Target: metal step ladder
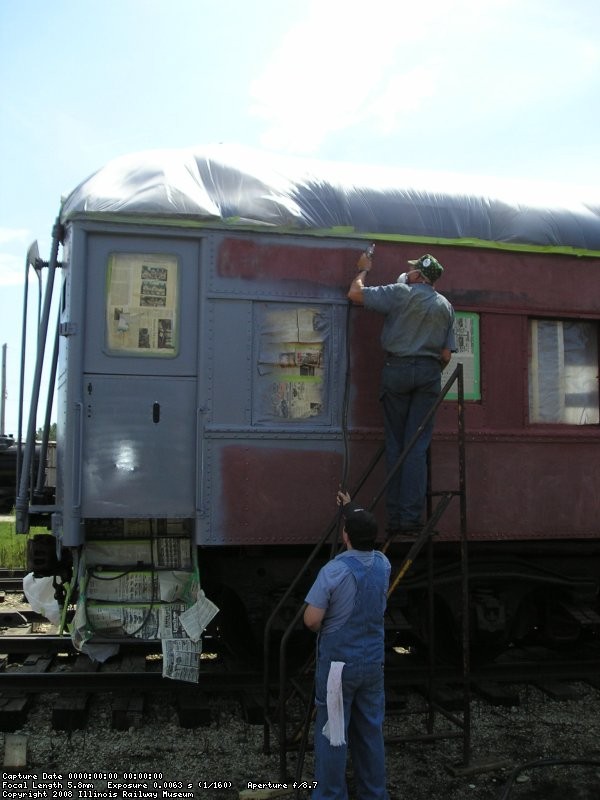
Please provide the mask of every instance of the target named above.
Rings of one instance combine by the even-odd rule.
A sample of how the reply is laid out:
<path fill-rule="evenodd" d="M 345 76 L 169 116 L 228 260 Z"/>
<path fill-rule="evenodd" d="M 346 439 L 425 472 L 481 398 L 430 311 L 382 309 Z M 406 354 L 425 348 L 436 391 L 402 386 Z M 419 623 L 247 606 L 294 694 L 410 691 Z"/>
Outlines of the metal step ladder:
<path fill-rule="evenodd" d="M 388 598 L 395 592 L 425 547 L 428 567 L 428 600 L 431 638 L 434 630 L 433 621 L 433 546 L 437 524 L 454 499 L 458 499 L 460 506 L 460 552 L 462 583 L 462 600 L 463 720 L 448 714 L 434 703 L 435 669 L 434 643 L 430 641 L 429 660 L 427 739 L 463 737 L 463 763 L 468 766 L 470 759 L 470 671 L 469 648 L 468 563 L 466 511 L 466 491 L 464 389 L 462 363 L 458 365 L 445 384 L 435 405 L 425 418 L 387 476 L 385 481 L 367 508 L 372 512 L 384 495 L 388 484 L 396 471 L 400 469 L 408 454 L 452 387 L 457 384 L 457 416 L 458 488 L 440 492 L 428 492 L 426 524 L 415 537 L 390 536 L 381 548 L 385 553 L 394 542 L 408 543 L 409 547 L 389 587 Z M 335 555 L 335 543 L 341 520 L 341 510 L 330 522 L 301 569 L 280 600 L 266 623 L 263 644 L 263 686 L 264 732 L 263 751 L 268 755 L 271 751 L 270 735 L 272 728 L 278 728 L 280 780 L 287 780 L 287 753 L 291 750 L 299 750 L 295 779 L 300 783 L 304 757 L 313 710 L 314 688 L 308 693 L 306 676 L 314 670 L 314 655 L 309 659 L 296 676 L 288 677 L 287 647 L 291 634 L 300 625 L 306 604 L 302 604 L 289 624 L 280 641 L 279 652 L 278 699 L 272 709 L 271 644 L 273 623 L 281 610 L 331 537 L 331 556 Z M 304 700 L 306 707 L 303 721 L 289 736 L 287 705 L 293 699 Z M 385 452 L 382 445 L 365 469 L 356 486 L 350 493 L 353 498 L 364 485 Z M 435 714 L 439 712 L 462 731 L 433 734 Z M 433 497 L 439 497 L 434 509 Z"/>

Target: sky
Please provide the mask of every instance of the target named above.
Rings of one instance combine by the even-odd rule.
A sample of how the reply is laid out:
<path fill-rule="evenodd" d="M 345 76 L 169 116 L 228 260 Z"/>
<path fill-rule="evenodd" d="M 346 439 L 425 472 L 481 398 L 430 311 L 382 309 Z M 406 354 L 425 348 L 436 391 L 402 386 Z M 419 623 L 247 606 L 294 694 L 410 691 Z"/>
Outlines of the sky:
<path fill-rule="evenodd" d="M 600 179 L 600 4 L 595 0 L 301 0 L 29 0 L 0 0 L 0 343 L 6 356 L 5 433 L 17 433 L 23 295 L 26 251 L 37 239 L 41 257 L 48 260 L 52 227 L 63 196 L 112 158 L 145 149 L 186 147 L 224 142 L 295 156 L 476 176 L 598 187 Z M 34 357 L 35 313 L 28 327 L 27 386 Z M 31 277 L 30 299 L 37 297 L 37 278 Z"/>

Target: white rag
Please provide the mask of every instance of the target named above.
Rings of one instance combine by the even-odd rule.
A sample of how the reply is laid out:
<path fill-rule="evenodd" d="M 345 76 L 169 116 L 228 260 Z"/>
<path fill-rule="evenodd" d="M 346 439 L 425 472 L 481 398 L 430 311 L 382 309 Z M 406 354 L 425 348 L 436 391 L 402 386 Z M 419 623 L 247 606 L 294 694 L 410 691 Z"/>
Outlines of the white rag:
<path fill-rule="evenodd" d="M 346 744 L 345 737 L 344 707 L 343 702 L 342 679 L 342 672 L 345 662 L 335 661 L 331 663 L 327 683 L 327 710 L 328 718 L 323 728 L 323 734 L 329 741 L 332 746 L 340 746 Z"/>

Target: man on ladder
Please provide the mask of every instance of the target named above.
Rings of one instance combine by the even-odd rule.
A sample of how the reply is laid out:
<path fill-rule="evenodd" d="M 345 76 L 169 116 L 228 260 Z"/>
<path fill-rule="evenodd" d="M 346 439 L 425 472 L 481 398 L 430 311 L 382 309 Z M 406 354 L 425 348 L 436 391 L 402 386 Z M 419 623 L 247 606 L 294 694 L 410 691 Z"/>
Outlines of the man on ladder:
<path fill-rule="evenodd" d="M 387 465 L 390 472 L 436 402 L 441 390 L 441 374 L 456 347 L 453 329 L 454 311 L 449 301 L 434 289 L 434 283 L 442 276 L 443 268 L 436 258 L 428 254 L 407 263 L 413 268 L 400 276 L 395 284 L 368 287 L 363 284 L 372 267 L 372 247 L 360 256 L 357 265 L 358 271 L 350 286 L 348 297 L 352 302 L 385 315 L 380 341 L 386 354 L 382 375 L 380 397 L 383 406 Z M 434 421 L 433 416 L 421 433 L 401 467 L 390 479 L 386 499 L 388 521 L 387 530 L 388 537 L 397 534 L 418 533 L 422 527 L 422 518 L 427 488 L 427 470 L 426 457 L 433 431 Z"/>

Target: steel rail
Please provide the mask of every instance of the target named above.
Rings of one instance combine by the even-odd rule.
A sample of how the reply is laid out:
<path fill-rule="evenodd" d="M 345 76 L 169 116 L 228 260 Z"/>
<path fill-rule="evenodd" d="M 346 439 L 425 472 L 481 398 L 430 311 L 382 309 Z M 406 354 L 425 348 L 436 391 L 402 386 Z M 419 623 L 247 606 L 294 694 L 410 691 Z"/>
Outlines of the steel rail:
<path fill-rule="evenodd" d="M 131 670 L 126 672 L 112 671 L 80 671 L 68 669 L 63 671 L 53 672 L 21 672 L 17 670 L 6 672 L 0 672 L 0 692 L 15 689 L 28 693 L 65 692 L 72 693 L 76 691 L 92 693 L 102 693 L 135 689 L 136 691 L 158 693 L 184 689 L 191 694 L 204 693 L 209 690 L 214 691 L 219 689 L 233 692 L 251 688 L 258 689 L 262 684 L 262 672 L 234 672 L 226 670 L 219 673 L 211 671 L 201 672 L 199 683 L 195 684 L 163 677 L 160 671 L 150 672 L 142 670 Z"/>
<path fill-rule="evenodd" d="M 90 660 L 75 649 L 70 638 L 66 636 L 29 634 L 0 636 L 0 652 L 12 656 L 36 655 L 55 656 L 62 653 L 67 659 L 59 672 L 22 672 L 18 668 L 0 671 L 0 691 L 6 688 L 24 688 L 30 691 L 57 691 L 65 687 L 86 688 L 90 691 L 111 691 L 137 683 L 138 688 L 156 691 L 177 685 L 201 689 L 221 687 L 236 690 L 250 686 L 259 687 L 262 682 L 262 665 L 244 663 L 219 656 L 202 664 L 198 686 L 163 678 L 159 668 L 152 672 L 152 667 L 132 670 L 120 667 L 118 657 L 134 654 L 141 656 L 156 655 L 161 653 L 159 643 L 140 640 L 121 641 L 119 655 L 104 664 L 94 664 L 94 671 L 90 671 Z M 551 680 L 563 681 L 596 680 L 600 670 L 600 646 L 590 646 L 587 651 L 568 657 L 553 651 L 544 652 L 523 650 L 500 661 L 476 664 L 471 668 L 470 683 L 475 689 L 478 684 L 500 683 L 505 684 L 532 683 L 541 684 Z M 386 686 L 390 688 L 427 687 L 429 682 L 426 660 L 418 655 L 389 653 L 386 662 Z M 436 664 L 434 687 L 461 686 L 463 681 L 462 666 L 457 664 Z"/>

